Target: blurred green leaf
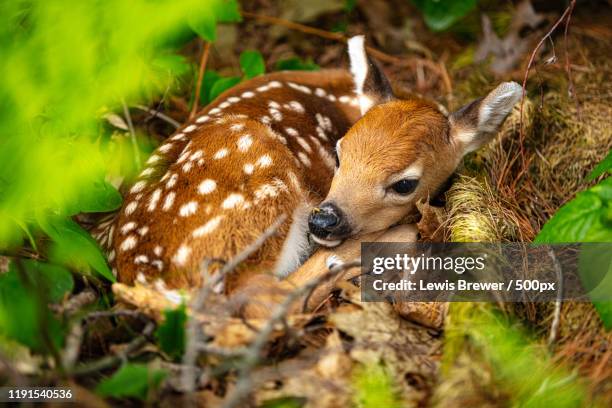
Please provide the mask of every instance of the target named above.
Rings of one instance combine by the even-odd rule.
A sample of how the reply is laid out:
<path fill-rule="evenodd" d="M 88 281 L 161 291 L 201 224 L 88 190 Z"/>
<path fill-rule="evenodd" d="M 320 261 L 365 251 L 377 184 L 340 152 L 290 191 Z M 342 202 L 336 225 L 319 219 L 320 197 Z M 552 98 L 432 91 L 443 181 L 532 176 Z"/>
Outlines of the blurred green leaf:
<path fill-rule="evenodd" d="M 162 370 L 151 370 L 145 365 L 127 363 L 120 368 L 112 377 L 102 380 L 96 388 L 96 392 L 102 396 L 120 398 L 126 397 L 135 398 L 142 400 L 146 400 L 149 395 L 153 390 L 157 389 L 166 376 L 166 372 Z"/>
<path fill-rule="evenodd" d="M 262 55 L 257 51 L 245 51 L 241 53 L 239 60 L 241 69 L 245 77 L 249 79 L 265 73 L 265 63 Z"/>
<path fill-rule="evenodd" d="M 300 70 L 311 71 L 318 70 L 321 68 L 316 64 L 310 58 L 305 61 L 300 59 L 296 57 L 286 59 L 277 61 L 276 66 L 276 70 L 282 71 L 283 70 Z"/>
<path fill-rule="evenodd" d="M 429 28 L 435 31 L 442 31 L 448 28 L 457 21 L 466 15 L 476 7 L 477 0 L 412 0 L 415 5 L 423 14 L 425 22 Z"/>
<path fill-rule="evenodd" d="M 112 282 L 116 281 L 109 268 L 97 244 L 87 231 L 86 231 L 75 222 L 69 218 L 56 217 L 40 223 L 45 233 L 51 237 L 52 241 L 49 247 L 49 259 L 55 262 L 68 265 L 83 273 L 89 273 L 91 267 L 103 277 Z"/>
<path fill-rule="evenodd" d="M 241 16 L 239 10 L 237 0 L 209 0 L 207 3 L 207 8 L 198 7 L 199 12 L 194 13 L 189 19 L 189 25 L 197 34 L 205 40 L 211 42 L 216 41 L 216 26 L 218 22 L 236 22 L 241 21 Z"/>
<path fill-rule="evenodd" d="M 155 333 L 158 342 L 161 349 L 168 355 L 175 359 L 179 359 L 183 354 L 185 350 L 186 340 L 186 336 L 185 332 L 186 328 L 187 317 L 185 305 L 183 305 L 173 310 L 166 310 L 164 313 L 164 321 L 158 328 Z"/>
<path fill-rule="evenodd" d="M 237 84 L 241 81 L 241 77 L 225 77 L 227 78 L 222 78 L 216 81 L 211 89 L 210 98 L 212 102 L 216 98 L 222 93 Z"/>
<path fill-rule="evenodd" d="M 345 4 L 344 8 L 346 12 L 351 12 L 355 7 L 357 3 L 357 0 L 345 0 Z"/>
<path fill-rule="evenodd" d="M 84 191 L 77 202 L 73 203 L 72 210 L 68 209 L 68 214 L 73 215 L 80 213 L 105 212 L 109 212 L 118 209 L 122 203 L 122 195 L 111 185 L 103 180 L 99 180 L 92 183 L 89 189 Z"/>
<path fill-rule="evenodd" d="M 610 151 L 604 160 L 599 163 L 587 177 L 587 181 L 593 181 L 601 175 L 607 172 L 612 172 L 612 149 Z"/>
<path fill-rule="evenodd" d="M 0 274 L 0 334 L 15 340 L 37 352 L 49 353 L 49 346 L 59 349 L 63 343 L 64 335 L 64 327 L 48 308 L 48 302 L 59 302 L 68 293 L 72 291 L 74 283 L 71 274 L 63 267 L 32 260 L 22 260 L 19 266 L 13 260 L 7 273 Z M 48 344 L 43 334 L 48 333 Z M 25 283 L 22 278 L 26 279 Z"/>
<path fill-rule="evenodd" d="M 355 406 L 366 408 L 371 408 L 386 407 L 391 408 L 403 406 L 400 398 L 394 388 L 393 380 L 389 373 L 385 371 L 384 367 L 379 365 L 360 366 L 355 372 L 353 376 L 353 387 L 355 391 L 354 398 Z"/>
<path fill-rule="evenodd" d="M 212 89 L 216 81 L 222 77 L 215 71 L 211 70 L 206 70 L 203 77 L 200 94 L 200 102 L 202 106 L 208 105 L 212 100 L 210 97 Z"/>
<path fill-rule="evenodd" d="M 534 242 L 539 243 L 570 242 L 612 242 L 612 178 L 607 178 L 595 186 L 579 194 L 572 200 L 562 206 L 544 226 L 537 236 Z"/>

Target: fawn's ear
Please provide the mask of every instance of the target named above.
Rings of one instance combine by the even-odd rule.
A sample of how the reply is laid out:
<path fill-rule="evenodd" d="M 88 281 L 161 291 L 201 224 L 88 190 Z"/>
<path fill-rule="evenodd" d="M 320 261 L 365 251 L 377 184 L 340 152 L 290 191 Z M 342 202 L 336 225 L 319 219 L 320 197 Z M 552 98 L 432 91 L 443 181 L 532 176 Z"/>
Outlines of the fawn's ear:
<path fill-rule="evenodd" d="M 522 93 L 522 87 L 515 82 L 506 82 L 499 85 L 484 98 L 480 98 L 466 105 L 450 115 L 449 119 L 451 127 L 451 136 L 463 146 L 464 154 L 476 150 L 493 138 L 516 103 L 520 100 Z"/>
<path fill-rule="evenodd" d="M 350 68 L 355 84 L 362 115 L 366 113 L 371 107 L 394 99 L 392 89 L 389 81 L 376 62 L 367 55 L 364 42 L 365 40 L 363 35 L 351 37 L 348 41 L 348 50 L 350 62 Z"/>

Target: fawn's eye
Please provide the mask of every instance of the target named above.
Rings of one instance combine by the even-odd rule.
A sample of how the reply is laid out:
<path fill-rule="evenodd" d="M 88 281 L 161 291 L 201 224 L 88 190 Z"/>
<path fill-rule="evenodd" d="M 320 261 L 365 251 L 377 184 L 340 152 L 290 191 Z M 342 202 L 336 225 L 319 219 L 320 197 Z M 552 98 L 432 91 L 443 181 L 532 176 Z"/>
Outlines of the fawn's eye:
<path fill-rule="evenodd" d="M 403 179 L 391 185 L 390 188 L 398 194 L 402 195 L 406 195 L 412 193 L 416 188 L 418 184 L 418 179 Z"/>

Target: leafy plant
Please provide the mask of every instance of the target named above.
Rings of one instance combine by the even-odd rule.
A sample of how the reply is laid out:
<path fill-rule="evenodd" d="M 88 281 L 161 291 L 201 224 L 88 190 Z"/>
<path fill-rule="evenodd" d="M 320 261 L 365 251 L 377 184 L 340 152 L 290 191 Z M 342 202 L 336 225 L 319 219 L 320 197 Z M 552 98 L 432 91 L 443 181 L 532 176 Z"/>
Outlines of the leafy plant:
<path fill-rule="evenodd" d="M 294 57 L 286 59 L 277 61 L 276 66 L 276 70 L 300 70 L 311 71 L 318 70 L 321 68 L 310 59 L 303 60 L 297 57 Z"/>
<path fill-rule="evenodd" d="M 183 354 L 185 350 L 186 340 L 186 335 L 185 331 L 187 319 L 186 310 L 185 306 L 183 305 L 176 309 L 164 311 L 164 322 L 160 325 L 156 331 L 155 336 L 161 349 L 170 356 L 175 359 L 179 359 Z"/>
<path fill-rule="evenodd" d="M 476 7 L 477 0 L 412 0 L 415 5 L 423 14 L 425 22 L 429 28 L 435 31 L 441 31 L 446 30 Z"/>
<path fill-rule="evenodd" d="M 389 407 L 389 408 L 400 407 L 403 405 L 393 386 L 393 381 L 389 374 L 385 371 L 384 367 L 379 365 L 361 366 L 355 373 L 353 377 L 353 383 L 355 390 L 355 396 L 354 401 L 356 406 L 364 408 Z"/>
<path fill-rule="evenodd" d="M 596 185 L 580 193 L 573 199 L 560 208 L 541 230 L 535 240 L 536 243 L 604 242 L 612 242 L 612 177 L 608 177 Z M 596 302 L 594 304 L 604 324 L 608 329 L 612 328 L 612 302 Z M 611 153 L 605 158 L 596 168 L 588 178 L 593 179 L 612 169 Z M 612 276 L 612 271 L 608 270 L 604 284 L 609 283 Z M 589 279 L 587 269 L 581 269 L 582 279 Z"/>
<path fill-rule="evenodd" d="M 257 51 L 245 51 L 241 53 L 239 60 L 240 62 L 240 66 L 245 78 L 248 79 L 261 75 L 265 73 L 265 63 L 263 58 L 261 54 Z"/>
<path fill-rule="evenodd" d="M 140 364 L 131 364 L 129 363 L 124 365 L 111 377 L 100 382 L 96 388 L 96 392 L 102 396 L 120 398 L 125 397 L 136 398 L 145 401 L 152 391 L 158 388 L 160 384 L 166 376 L 166 372 L 162 370 L 151 370 L 146 365 Z"/>

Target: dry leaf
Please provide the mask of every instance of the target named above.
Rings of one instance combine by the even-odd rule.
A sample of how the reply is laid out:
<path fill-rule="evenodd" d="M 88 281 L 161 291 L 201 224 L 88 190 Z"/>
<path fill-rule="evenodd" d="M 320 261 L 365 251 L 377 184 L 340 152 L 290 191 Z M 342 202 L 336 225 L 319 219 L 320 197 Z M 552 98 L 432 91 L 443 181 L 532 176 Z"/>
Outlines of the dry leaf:
<path fill-rule="evenodd" d="M 445 216 L 444 209 L 440 207 L 435 207 L 426 202 L 417 202 L 416 206 L 421 215 L 421 219 L 416 224 L 421 237 L 420 241 L 427 242 L 445 242 L 445 231 L 443 227 L 443 223 Z"/>

